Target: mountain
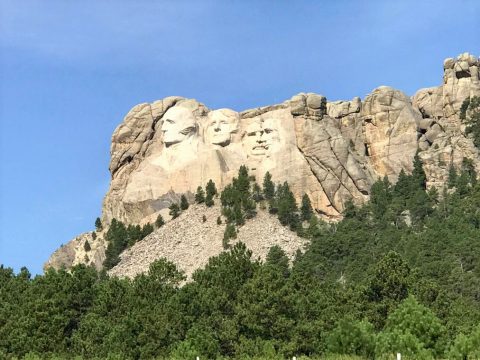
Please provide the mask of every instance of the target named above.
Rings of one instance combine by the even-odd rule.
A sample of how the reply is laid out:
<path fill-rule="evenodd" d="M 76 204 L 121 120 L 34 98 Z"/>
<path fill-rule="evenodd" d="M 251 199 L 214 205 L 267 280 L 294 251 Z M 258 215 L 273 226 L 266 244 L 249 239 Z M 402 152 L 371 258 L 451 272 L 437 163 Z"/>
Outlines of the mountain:
<path fill-rule="evenodd" d="M 232 181 L 241 165 L 246 165 L 259 184 L 268 171 L 276 184 L 287 181 L 298 202 L 306 193 L 319 217 L 329 221 L 339 220 L 348 200 L 360 205 L 368 200 L 372 184 L 380 177 L 395 182 L 401 171 L 411 172 L 414 157 L 417 152 L 427 175 L 427 186 L 442 189 L 447 180 L 450 167 L 460 168 L 464 158 L 470 159 L 478 172 L 480 168 L 480 157 L 460 118 L 461 106 L 465 99 L 480 95 L 479 59 L 465 52 L 456 58 L 445 59 L 443 67 L 443 81 L 441 86 L 419 90 L 412 98 L 398 90 L 385 86 L 378 87 L 363 99 L 357 97 L 349 101 L 328 101 L 324 96 L 311 93 L 301 93 L 282 103 L 238 112 L 228 109 L 211 110 L 196 100 L 179 97 L 171 97 L 134 106 L 113 133 L 110 164 L 111 182 L 103 204 L 102 219 L 105 229 L 115 219 L 127 224 L 153 223 L 159 214 L 168 219 L 168 207 L 183 195 L 192 203 L 198 186 L 204 186 L 211 178 L 220 191 Z M 164 235 L 168 229 L 180 229 L 178 218 L 148 236 L 122 255 L 120 264 L 111 271 L 119 275 L 133 275 L 135 266 L 144 269 L 148 264 L 140 265 L 143 253 L 151 262 L 156 257 L 171 255 L 180 267 L 190 273 L 200 263 L 190 265 L 189 254 L 194 254 L 198 245 L 208 255 L 221 250 L 215 226 L 207 228 L 197 224 L 192 230 L 195 238 L 189 238 L 187 233 L 178 234 L 183 238 L 182 252 L 174 237 Z M 99 270 L 105 258 L 106 231 L 84 233 L 59 249 L 50 257 L 45 267 L 67 267 L 80 263 L 94 264 Z M 256 239 L 260 244 L 282 245 L 275 231 L 267 231 Z M 196 246 L 200 235 L 194 231 L 205 231 L 205 238 L 212 238 L 212 249 L 205 241 Z M 264 214 L 266 223 L 273 221 L 268 214 Z M 200 217 L 199 208 L 193 216 Z M 259 251 L 254 256 L 265 256 Z M 212 221 L 212 216 L 207 217 L 207 222 Z M 86 240 L 91 248 L 86 250 Z"/>

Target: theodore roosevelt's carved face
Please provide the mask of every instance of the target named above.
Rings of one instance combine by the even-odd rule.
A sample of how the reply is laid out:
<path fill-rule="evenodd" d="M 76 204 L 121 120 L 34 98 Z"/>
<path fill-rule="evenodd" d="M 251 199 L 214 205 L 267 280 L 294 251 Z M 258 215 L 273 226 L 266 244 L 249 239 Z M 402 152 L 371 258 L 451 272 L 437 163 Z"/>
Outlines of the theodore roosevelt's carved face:
<path fill-rule="evenodd" d="M 228 109 L 218 109 L 210 112 L 208 116 L 208 121 L 205 135 L 207 142 L 217 145 L 224 146 L 228 145 L 231 141 L 232 134 L 238 131 L 237 130 L 239 119 L 239 115 L 235 111 Z"/>
<path fill-rule="evenodd" d="M 243 141 L 246 150 L 249 157 L 268 157 L 271 153 L 275 151 L 278 146 L 279 142 L 278 129 L 273 119 L 266 119 L 264 120 L 257 121 L 247 126 Z"/>
<path fill-rule="evenodd" d="M 180 107 L 172 107 L 163 116 L 163 123 L 160 130 L 163 132 L 163 140 L 166 147 L 168 147 L 174 144 L 182 142 L 187 138 L 195 134 L 197 127 L 197 122 L 193 114 L 190 110 Z"/>

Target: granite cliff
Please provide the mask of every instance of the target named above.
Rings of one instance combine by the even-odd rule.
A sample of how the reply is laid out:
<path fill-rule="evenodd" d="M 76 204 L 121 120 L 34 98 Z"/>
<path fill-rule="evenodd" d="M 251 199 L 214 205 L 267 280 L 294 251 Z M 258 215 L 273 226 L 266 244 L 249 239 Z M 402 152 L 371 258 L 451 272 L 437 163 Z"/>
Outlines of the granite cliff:
<path fill-rule="evenodd" d="M 276 183 L 287 181 L 298 200 L 307 193 L 319 217 L 333 221 L 341 217 L 346 201 L 351 199 L 358 204 L 368 200 L 370 187 L 377 178 L 386 176 L 394 183 L 401 170 L 411 172 L 414 155 L 418 152 L 425 169 L 429 186 L 444 187 L 450 165 L 459 167 L 464 157 L 471 159 L 475 167 L 480 171 L 480 159 L 478 151 L 469 138 L 459 117 L 460 106 L 467 97 L 480 96 L 479 58 L 466 53 L 445 60 L 442 86 L 419 90 L 413 97 L 387 86 L 378 87 L 363 99 L 357 97 L 349 101 L 328 101 L 324 96 L 311 93 L 301 93 L 280 104 L 238 112 L 228 109 L 212 110 L 196 100 L 179 97 L 170 97 L 150 103 L 140 104 L 131 109 L 112 135 L 110 170 L 112 182 L 103 202 L 102 221 L 108 225 L 114 217 L 130 225 L 154 220 L 159 213 L 166 215 L 166 210 L 172 202 L 177 202 L 182 194 L 191 200 L 198 186 L 204 186 L 211 178 L 220 190 L 233 179 L 241 165 L 245 164 L 259 182 L 268 170 Z M 45 266 L 57 267 L 86 262 L 100 268 L 104 257 L 105 242 L 100 232 L 95 240 L 86 232 L 55 252 Z M 122 270 L 112 270 L 116 275 L 130 275 L 137 271 L 128 268 L 122 257 Z M 167 249 L 178 246 L 173 242 L 166 245 L 154 256 L 167 256 Z M 86 239 L 93 245 L 87 262 L 83 248 Z M 181 254 L 174 253 L 180 268 L 185 268 Z M 124 257 L 140 256 L 143 250 L 136 249 Z M 269 233 L 262 235 L 264 239 L 276 236 Z M 152 238 L 162 238 L 161 234 L 152 234 Z M 150 248 L 156 242 L 149 239 Z"/>

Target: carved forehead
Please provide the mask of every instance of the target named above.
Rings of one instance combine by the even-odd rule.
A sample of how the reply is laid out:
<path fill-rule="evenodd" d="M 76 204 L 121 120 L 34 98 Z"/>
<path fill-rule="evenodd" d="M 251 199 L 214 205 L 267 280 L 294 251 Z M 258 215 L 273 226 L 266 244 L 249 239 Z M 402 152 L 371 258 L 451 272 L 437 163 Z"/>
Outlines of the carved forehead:
<path fill-rule="evenodd" d="M 245 130 L 247 133 L 254 132 L 262 130 L 262 121 L 259 119 L 254 119 L 256 120 L 249 122 L 245 128 Z"/>
<path fill-rule="evenodd" d="M 278 119 L 274 117 L 265 117 L 262 122 L 262 126 L 263 128 L 276 129 L 278 126 L 279 119 Z"/>
<path fill-rule="evenodd" d="M 217 109 L 219 110 L 214 110 L 209 113 L 208 115 L 210 119 L 216 121 L 220 120 L 224 120 L 230 123 L 233 123 L 238 122 L 239 118 L 239 114 L 236 112 L 230 109 Z"/>
<path fill-rule="evenodd" d="M 173 107 L 166 111 L 166 112 L 163 117 L 163 119 L 173 120 L 176 121 L 191 122 L 195 122 L 195 118 L 192 112 L 192 111 L 182 107 Z"/>

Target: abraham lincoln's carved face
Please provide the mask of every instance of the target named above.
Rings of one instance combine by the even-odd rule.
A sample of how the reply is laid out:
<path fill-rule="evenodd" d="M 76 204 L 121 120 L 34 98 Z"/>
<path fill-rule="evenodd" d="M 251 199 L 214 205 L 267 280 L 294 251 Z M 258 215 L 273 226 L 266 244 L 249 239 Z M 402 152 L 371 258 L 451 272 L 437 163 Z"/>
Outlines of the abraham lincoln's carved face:
<path fill-rule="evenodd" d="M 272 119 L 266 119 L 254 122 L 247 127 L 243 142 L 249 157 L 261 158 L 262 157 L 269 157 L 270 154 L 275 151 L 279 143 L 279 134 L 276 125 Z"/>
<path fill-rule="evenodd" d="M 197 122 L 194 115 L 190 110 L 180 107 L 172 107 L 162 116 L 163 123 L 160 130 L 163 132 L 163 140 L 167 148 L 172 145 L 183 141 L 197 132 Z"/>

